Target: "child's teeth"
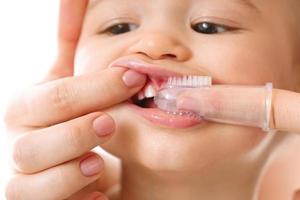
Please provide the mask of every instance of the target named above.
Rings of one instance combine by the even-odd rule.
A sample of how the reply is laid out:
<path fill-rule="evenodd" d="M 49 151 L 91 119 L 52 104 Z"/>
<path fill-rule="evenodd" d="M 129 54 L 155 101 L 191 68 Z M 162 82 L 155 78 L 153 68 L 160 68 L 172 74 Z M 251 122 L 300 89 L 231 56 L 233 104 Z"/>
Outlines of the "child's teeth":
<path fill-rule="evenodd" d="M 138 100 L 143 100 L 145 97 L 143 90 L 142 92 L 141 90 L 138 94 Z"/>
<path fill-rule="evenodd" d="M 146 98 L 150 98 L 156 96 L 156 91 L 152 85 L 150 83 L 149 86 L 148 84 L 144 90 L 144 94 Z"/>

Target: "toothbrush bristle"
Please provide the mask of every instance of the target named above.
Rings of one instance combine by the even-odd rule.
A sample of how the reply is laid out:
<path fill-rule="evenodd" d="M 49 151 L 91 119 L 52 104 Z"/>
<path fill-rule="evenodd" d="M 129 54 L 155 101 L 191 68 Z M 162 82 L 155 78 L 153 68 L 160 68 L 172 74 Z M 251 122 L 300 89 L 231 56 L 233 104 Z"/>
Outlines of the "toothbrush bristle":
<path fill-rule="evenodd" d="M 209 76 L 196 76 L 188 75 L 190 76 L 176 77 L 169 77 L 167 82 L 167 86 L 172 87 L 200 87 L 211 86 L 212 84 L 212 78 Z"/>

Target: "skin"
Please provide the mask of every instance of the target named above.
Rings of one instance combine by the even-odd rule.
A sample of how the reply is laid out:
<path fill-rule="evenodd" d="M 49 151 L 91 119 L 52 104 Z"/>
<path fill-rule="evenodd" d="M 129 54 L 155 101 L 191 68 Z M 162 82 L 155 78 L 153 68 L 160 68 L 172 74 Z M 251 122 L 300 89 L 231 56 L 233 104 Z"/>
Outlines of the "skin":
<path fill-rule="evenodd" d="M 277 1 L 258 3 L 264 14 L 258 22 L 247 24 L 245 30 L 235 35 L 227 34 L 210 38 L 197 33 L 185 32 L 178 33 L 177 24 L 172 21 L 172 13 L 179 17 L 189 5 L 177 6 L 183 1 L 176 1 L 170 6 L 170 0 L 152 4 L 160 8 L 167 8 L 166 21 L 160 21 L 148 11 L 154 7 L 142 7 L 142 1 L 137 5 L 142 14 L 148 13 L 147 21 L 151 22 L 141 30 L 122 39 L 109 40 L 99 37 L 95 32 L 96 19 L 89 10 L 76 55 L 76 77 L 72 77 L 74 70 L 74 57 L 87 1 L 61 0 L 61 7 L 58 40 L 59 44 L 57 60 L 43 82 L 23 94 L 12 102 L 5 117 L 6 125 L 12 136 L 19 138 L 13 147 L 16 174 L 8 184 L 6 192 L 7 199 L 79 199 L 90 200 L 100 196 L 105 199 L 102 193 L 93 191 L 104 191 L 118 181 L 113 174 L 115 165 L 106 161 L 107 169 L 89 177 L 83 175 L 80 169 L 80 161 L 94 153 L 87 153 L 94 147 L 106 141 L 110 136 L 103 138 L 95 137 L 92 122 L 97 117 L 103 115 L 103 109 L 112 106 L 108 111 L 117 123 L 115 134 L 105 148 L 123 159 L 124 185 L 125 190 L 124 197 L 143 199 L 149 192 L 162 195 L 158 199 L 167 199 L 163 196 L 181 198 L 187 192 L 191 194 L 197 192 L 206 199 L 244 199 L 251 196 L 259 172 L 272 151 L 273 155 L 288 135 L 283 138 L 279 136 L 269 138 L 268 146 L 258 150 L 267 139 L 259 130 L 219 124 L 208 124 L 201 128 L 179 131 L 154 126 L 134 115 L 127 117 L 141 121 L 138 125 L 129 121 L 125 121 L 122 115 L 128 116 L 128 110 L 118 103 L 139 91 L 141 87 L 127 88 L 121 80 L 124 75 L 124 69 L 105 70 L 110 62 L 123 56 L 148 58 L 153 63 L 170 65 L 174 71 L 185 73 L 208 74 L 221 83 L 256 84 L 273 81 L 276 87 L 299 91 L 294 85 L 300 81 L 296 75 L 299 69 L 298 46 L 299 31 L 288 24 L 296 24 L 295 16 L 291 16 L 299 5 L 296 1 Z M 181 50 L 180 56 L 175 59 L 165 56 L 166 52 L 172 53 L 174 42 Z M 120 91 L 121 95 L 107 93 L 103 92 L 108 84 L 113 85 L 116 90 Z M 240 11 L 245 16 L 240 18 L 248 22 L 258 19 L 252 14 Z M 58 97 L 59 101 L 53 102 L 49 101 L 49 96 Z M 84 99 L 85 104 L 71 104 L 79 99 Z M 49 146 L 49 139 L 60 142 Z M 64 105 L 64 107 L 53 107 L 53 103 Z M 216 52 L 215 47 L 227 48 Z M 69 155 L 64 153 L 68 143 Z M 73 132 L 75 137 L 69 137 L 68 132 Z M 63 95 L 57 96 L 57 91 L 63 91 Z M 154 46 L 146 46 L 150 40 Z M 289 38 L 289 41 L 281 41 L 282 38 Z M 179 182 L 188 185 L 182 188 Z M 110 9 L 106 9 L 99 13 L 106 13 Z M 262 77 L 256 77 L 261 70 Z M 73 144 L 70 138 L 77 138 Z M 122 4 L 114 2 L 114 7 Z M 146 128 L 150 132 L 141 132 Z M 90 102 L 94 99 L 103 101 Z M 221 197 L 211 195 L 218 193 Z M 202 188 L 194 188 L 195 184 Z M 207 1 L 206 6 L 212 4 Z M 56 148 L 42 148 L 53 146 Z M 205 131 L 210 133 L 200 134 Z M 191 180 L 192 175 L 196 180 Z"/>
<path fill-rule="evenodd" d="M 184 74 L 211 75 L 217 84 L 261 85 L 267 82 L 273 82 L 275 88 L 299 92 L 300 78 L 299 54 L 300 50 L 299 31 L 297 24 L 297 15 L 289 11 L 299 4 L 295 1 L 254 1 L 255 9 L 251 9 L 233 1 L 189 1 L 175 0 L 156 1 L 150 4 L 143 1 L 136 1 L 128 0 L 124 3 L 117 0 L 111 1 L 102 1 L 96 6 L 97 1 L 91 1 L 85 20 L 75 59 L 75 74 L 86 74 L 106 69 L 109 64 L 121 57 L 143 59 L 151 63 L 164 66 L 170 70 Z M 121 104 L 107 110 L 118 124 L 114 137 L 102 147 L 123 160 L 123 169 L 122 184 L 123 188 L 122 199 L 180 199 L 185 198 L 196 199 L 200 196 L 206 199 L 252 199 L 261 173 L 271 155 L 275 154 L 282 145 L 290 139 L 289 134 L 281 135 L 264 134 L 260 129 L 212 123 L 208 123 L 202 126 L 181 130 L 160 127 L 147 122 L 131 112 L 127 107 Z M 191 23 L 203 22 L 203 20 L 235 28 L 212 36 L 196 32 L 189 27 Z M 104 30 L 117 23 L 130 23 L 137 25 L 137 29 L 118 35 L 110 35 Z"/>
<path fill-rule="evenodd" d="M 297 191 L 294 195 L 294 200 L 299 200 L 300 198 L 300 191 Z"/>
<path fill-rule="evenodd" d="M 73 77 L 74 56 L 82 25 L 88 1 L 60 0 L 60 14 L 58 40 L 59 44 L 57 60 L 46 76 L 43 82 L 34 86 L 10 102 L 5 117 L 5 122 L 11 137 L 15 139 L 12 149 L 12 159 L 14 166 L 14 175 L 7 184 L 6 191 L 6 199 L 11 200 L 26 199 L 31 200 L 50 199 L 78 199 L 91 200 L 98 197 L 103 200 L 107 199 L 101 192 L 112 186 L 117 180 L 116 168 L 106 161 L 107 169 L 104 170 L 103 158 L 90 150 L 111 138 L 115 126 L 113 119 L 100 110 L 123 101 L 142 88 L 146 78 L 142 74 L 138 83 L 129 86 L 126 81 L 131 72 L 123 69 L 114 69 L 95 74 Z M 105 127 L 107 131 L 105 136 L 96 136 L 95 119 L 102 116 L 107 116 L 109 123 L 100 124 L 100 128 Z M 101 102 L 94 98 L 96 94 L 102 94 L 108 83 L 112 81 L 119 94 L 109 93 L 100 96 Z M 95 162 L 99 164 L 98 169 L 92 173 L 83 169 L 84 162 L 92 158 L 96 161 L 91 164 L 95 170 Z M 85 99 L 86 104 L 73 104 L 80 99 Z M 92 79 L 96 80 L 91 84 Z M 91 94 L 93 98 L 89 98 Z"/>
<path fill-rule="evenodd" d="M 294 191 L 299 190 L 300 182 L 299 174 L 300 160 L 298 157 L 297 152 L 299 151 L 299 147 L 300 141 L 298 136 L 294 135 L 288 143 L 284 144 L 284 147 L 280 149 L 277 153 L 272 159 L 272 161 L 265 173 L 261 184 L 260 191 L 260 199 L 265 200 L 263 199 L 270 200 L 293 199 L 292 197 L 293 195 L 295 199 L 300 198 L 299 191 L 297 195 Z"/>

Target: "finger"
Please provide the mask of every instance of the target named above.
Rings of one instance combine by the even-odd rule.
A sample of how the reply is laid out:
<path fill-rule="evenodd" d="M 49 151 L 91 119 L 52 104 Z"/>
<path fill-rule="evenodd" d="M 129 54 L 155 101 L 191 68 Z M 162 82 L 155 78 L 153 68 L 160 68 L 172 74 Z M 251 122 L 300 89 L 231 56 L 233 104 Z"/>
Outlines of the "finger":
<path fill-rule="evenodd" d="M 272 116 L 273 120 L 273 127 L 278 130 L 291 132 L 300 133 L 300 94 L 298 93 L 285 90 L 278 90 L 278 89 L 273 91 L 273 111 Z"/>
<path fill-rule="evenodd" d="M 103 161 L 99 156 L 94 153 L 88 153 L 88 154 L 80 158 L 41 172 L 36 174 L 28 175 L 23 174 L 17 175 L 9 182 L 6 188 L 6 195 L 7 199 L 12 199 L 16 200 L 20 199 L 25 200 L 44 200 L 63 199 L 67 198 L 73 194 L 86 186 L 91 183 L 97 180 L 101 175 L 104 166 Z"/>
<path fill-rule="evenodd" d="M 215 121 L 234 124 L 249 125 L 249 126 L 264 127 L 264 123 L 268 121 L 265 116 L 269 114 L 266 111 L 266 92 L 264 87 L 234 86 L 219 85 L 209 88 L 197 89 L 193 89 L 183 93 L 180 96 L 177 102 L 178 109 L 189 110 L 196 112 L 208 119 Z M 300 94 L 285 90 L 273 89 L 272 96 L 272 103 L 270 115 L 269 126 L 274 129 L 282 131 L 296 132 L 300 132 Z"/>
<path fill-rule="evenodd" d="M 215 86 L 203 88 L 191 89 L 181 94 L 177 100 L 177 105 L 178 109 L 183 110 L 187 110 L 192 111 L 203 117 L 208 120 L 225 123 L 242 125 L 258 127 L 264 128 L 267 120 L 268 111 L 267 113 L 266 108 L 266 91 L 265 87 L 236 86 L 224 85 L 215 85 Z"/>
<path fill-rule="evenodd" d="M 89 194 L 82 198 L 84 199 L 81 200 L 108 200 L 108 198 L 103 194 L 99 192 L 94 192 Z"/>
<path fill-rule="evenodd" d="M 6 113 L 5 119 L 8 126 L 14 126 L 14 124 L 25 126 L 32 126 L 34 127 L 47 126 L 69 120 L 91 112 L 106 108 L 126 100 L 141 89 L 145 83 L 146 76 L 130 70 L 126 71 L 125 68 L 110 68 L 103 71 L 88 74 L 76 77 L 70 77 L 53 81 L 40 85 L 36 86 L 16 100 L 17 101 L 11 103 L 8 110 L 11 112 Z"/>
<path fill-rule="evenodd" d="M 98 113 L 93 113 L 82 117 L 47 128 L 33 131 L 30 133 L 25 134 L 18 138 L 13 146 L 13 159 L 16 170 L 23 173 L 34 173 L 49 168 L 78 157 L 96 146 L 105 142 L 112 136 L 115 126 L 113 119 L 109 115 Z M 49 145 L 49 140 L 52 144 Z"/>
<path fill-rule="evenodd" d="M 300 190 L 296 192 L 295 191 L 293 198 L 293 200 L 300 200 Z"/>
<path fill-rule="evenodd" d="M 55 63 L 45 78 L 45 81 L 47 81 L 67 76 L 72 76 L 73 72 L 74 57 L 77 44 L 79 39 L 84 18 L 88 1 L 89 0 L 81 0 L 77 1 L 71 0 L 60 0 L 60 6 L 58 28 L 58 53 L 57 58 Z"/>

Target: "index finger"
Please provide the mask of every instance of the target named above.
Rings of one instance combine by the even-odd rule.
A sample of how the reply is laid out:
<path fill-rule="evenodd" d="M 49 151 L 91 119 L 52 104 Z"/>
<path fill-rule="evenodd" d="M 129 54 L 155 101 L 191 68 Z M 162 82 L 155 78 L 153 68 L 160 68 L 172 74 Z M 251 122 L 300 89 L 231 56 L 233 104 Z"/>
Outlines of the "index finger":
<path fill-rule="evenodd" d="M 146 79 L 146 75 L 141 74 L 134 71 L 123 68 L 116 67 L 114 68 L 109 68 L 105 70 L 91 73 L 80 76 L 63 78 L 33 87 L 30 91 L 25 92 L 22 96 L 11 103 L 8 110 L 12 110 L 15 112 L 8 112 L 6 116 L 6 121 L 9 126 L 43 127 L 59 123 L 93 112 L 106 108 L 126 100 L 139 91 L 144 86 Z"/>
<path fill-rule="evenodd" d="M 206 119 L 214 121 L 232 124 L 252 126 L 264 128 L 266 126 L 276 130 L 294 132 L 300 132 L 300 94 L 295 92 L 285 90 L 275 89 L 272 90 L 272 100 L 270 106 L 270 110 L 267 109 L 266 100 L 267 99 L 265 87 L 251 86 L 216 85 L 209 88 L 202 88 L 192 89 L 186 92 L 182 93 L 177 101 L 177 109 L 187 110 L 199 113 Z M 271 120 L 266 120 L 269 114 Z"/>
<path fill-rule="evenodd" d="M 278 89 L 273 91 L 273 113 L 272 115 L 274 124 L 273 127 L 278 130 L 285 131 L 300 133 L 300 94 L 295 92 L 284 90 L 283 90 Z"/>
<path fill-rule="evenodd" d="M 60 5 L 58 27 L 58 52 L 56 60 L 54 64 L 45 78 L 45 81 L 47 81 L 59 78 L 73 75 L 73 71 L 74 57 L 77 45 L 81 32 L 81 30 L 86 10 L 88 4 L 88 0 L 60 0 Z"/>

